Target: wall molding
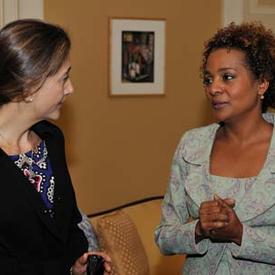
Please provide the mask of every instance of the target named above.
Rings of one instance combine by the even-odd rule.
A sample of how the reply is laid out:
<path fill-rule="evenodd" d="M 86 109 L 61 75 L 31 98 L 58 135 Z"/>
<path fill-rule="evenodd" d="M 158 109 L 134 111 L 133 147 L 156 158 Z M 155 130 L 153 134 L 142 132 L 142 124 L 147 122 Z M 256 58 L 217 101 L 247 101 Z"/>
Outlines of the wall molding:
<path fill-rule="evenodd" d="M 238 24 L 242 22 L 243 20 L 243 11 L 244 9 L 243 0 L 223 0 L 222 11 L 222 25 L 225 26 L 232 22 L 234 22 Z"/>
<path fill-rule="evenodd" d="M 0 22 L 1 26 L 2 26 L 12 21 L 23 18 L 36 18 L 43 19 L 44 15 L 44 1 L 42 0 L 0 0 Z"/>
<path fill-rule="evenodd" d="M 275 6 L 273 5 L 259 5 L 257 0 L 249 0 L 249 12 L 252 14 L 275 14 Z"/>
<path fill-rule="evenodd" d="M 4 16 L 3 3 L 4 0 L 0 0 L 0 27 L 3 26 L 3 20 Z"/>

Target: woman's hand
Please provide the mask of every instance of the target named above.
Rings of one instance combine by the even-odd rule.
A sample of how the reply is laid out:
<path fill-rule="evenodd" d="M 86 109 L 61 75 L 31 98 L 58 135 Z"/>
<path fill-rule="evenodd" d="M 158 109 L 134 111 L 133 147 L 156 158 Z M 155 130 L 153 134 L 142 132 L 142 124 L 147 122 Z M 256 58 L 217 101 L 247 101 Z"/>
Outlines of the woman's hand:
<path fill-rule="evenodd" d="M 216 195 L 214 195 L 214 200 L 208 201 L 203 202 L 200 207 L 199 214 L 199 221 L 196 226 L 195 235 L 196 243 L 205 238 L 209 238 L 216 241 L 230 242 L 234 242 L 239 245 L 241 245 L 242 239 L 243 230 L 243 226 L 240 221 L 238 217 L 233 209 L 235 205 L 235 201 L 229 198 L 225 199 L 221 199 Z"/>
<path fill-rule="evenodd" d="M 226 224 L 224 224 L 224 226 L 218 228 L 214 228 L 210 230 L 209 235 L 210 238 L 219 241 L 229 241 L 234 242 L 238 245 L 241 245 L 242 239 L 243 230 L 243 226 L 235 212 L 231 206 L 224 200 L 215 195 L 214 197 L 214 201 L 218 202 L 219 205 L 222 213 L 228 217 Z"/>
<path fill-rule="evenodd" d="M 88 253 L 84 253 L 81 257 L 77 259 L 72 267 L 72 274 L 75 275 L 85 275 L 86 273 L 88 256 L 91 255 L 98 255 L 103 257 L 104 259 L 104 264 L 105 270 L 104 275 L 110 274 L 111 270 L 111 259 L 106 253 L 102 252 L 86 252 Z"/>
<path fill-rule="evenodd" d="M 199 211 L 199 221 L 196 228 L 199 235 L 206 237 L 210 237 L 209 236 L 211 230 L 221 228 L 227 225 L 229 218 L 227 214 L 223 209 L 223 205 L 217 200 L 210 200 L 212 201 L 208 201 L 202 202 Z M 223 201 L 227 202 L 228 205 L 233 208 L 235 204 L 235 201 L 231 199 L 226 199 Z"/>

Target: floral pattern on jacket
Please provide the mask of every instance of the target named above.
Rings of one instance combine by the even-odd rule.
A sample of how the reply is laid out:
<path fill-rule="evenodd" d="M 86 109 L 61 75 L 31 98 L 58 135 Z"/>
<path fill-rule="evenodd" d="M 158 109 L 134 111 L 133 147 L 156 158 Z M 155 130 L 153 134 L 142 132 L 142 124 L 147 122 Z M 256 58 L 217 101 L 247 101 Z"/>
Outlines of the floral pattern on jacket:
<path fill-rule="evenodd" d="M 211 150 L 219 124 L 211 124 L 211 125 L 187 131 L 183 136 L 178 146 L 173 159 L 171 171 L 170 182 L 162 204 L 162 215 L 161 222 L 155 232 L 155 240 L 163 254 L 188 254 L 183 269 L 184 274 L 216 274 L 220 263 L 227 260 L 230 274 L 236 275 L 241 274 L 275 274 L 275 135 L 273 131 L 270 147 L 263 167 L 252 186 L 245 193 L 244 197 L 234 209 L 243 225 L 243 235 L 241 247 L 231 243 L 214 243 L 207 239 L 195 244 L 195 228 L 199 215 L 198 211 L 201 202 L 212 199 L 214 194 L 207 177 Z M 263 117 L 270 123 L 275 124 L 275 114 L 267 113 Z"/>

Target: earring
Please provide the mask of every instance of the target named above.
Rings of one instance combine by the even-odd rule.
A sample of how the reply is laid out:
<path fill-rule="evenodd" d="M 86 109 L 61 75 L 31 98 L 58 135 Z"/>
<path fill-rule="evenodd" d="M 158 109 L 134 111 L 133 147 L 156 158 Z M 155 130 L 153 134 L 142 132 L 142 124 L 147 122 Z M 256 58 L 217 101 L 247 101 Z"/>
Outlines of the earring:
<path fill-rule="evenodd" d="M 264 99 L 264 95 L 261 95 L 260 98 L 262 101 Z"/>
<path fill-rule="evenodd" d="M 25 102 L 28 103 L 29 103 L 33 102 L 33 98 L 31 97 L 29 98 L 25 98 Z"/>

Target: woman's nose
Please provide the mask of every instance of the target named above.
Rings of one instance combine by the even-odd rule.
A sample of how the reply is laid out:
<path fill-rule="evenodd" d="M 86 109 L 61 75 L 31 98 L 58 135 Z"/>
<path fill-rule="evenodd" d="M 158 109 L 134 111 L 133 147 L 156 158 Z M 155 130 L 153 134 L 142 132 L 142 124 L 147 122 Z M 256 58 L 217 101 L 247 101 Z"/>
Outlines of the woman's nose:
<path fill-rule="evenodd" d="M 74 88 L 72 83 L 70 79 L 70 77 L 67 81 L 67 85 L 66 85 L 64 93 L 66 94 L 64 95 L 66 95 L 70 94 L 74 92 Z"/>
<path fill-rule="evenodd" d="M 222 93 L 222 86 L 221 82 L 217 79 L 213 79 L 212 83 L 209 84 L 206 89 L 208 93 L 212 96 L 214 96 L 220 93 Z"/>

